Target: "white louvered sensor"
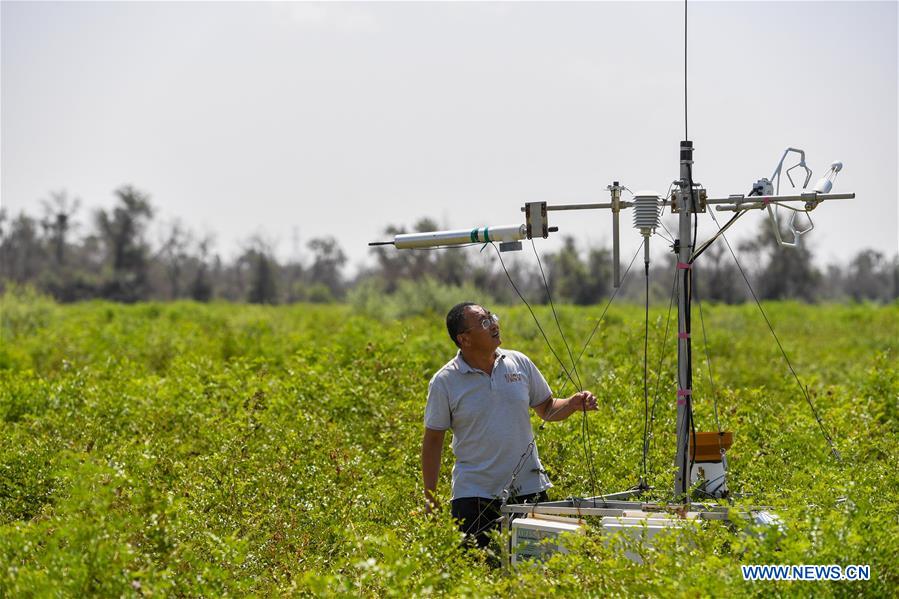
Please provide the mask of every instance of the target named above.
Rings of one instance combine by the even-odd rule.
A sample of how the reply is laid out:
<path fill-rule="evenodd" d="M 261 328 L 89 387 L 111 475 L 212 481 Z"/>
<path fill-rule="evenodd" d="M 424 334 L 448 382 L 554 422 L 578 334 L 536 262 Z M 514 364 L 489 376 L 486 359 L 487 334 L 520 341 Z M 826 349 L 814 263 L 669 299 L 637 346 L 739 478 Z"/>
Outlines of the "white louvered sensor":
<path fill-rule="evenodd" d="M 660 197 L 653 191 L 640 191 L 635 194 L 632 204 L 633 210 L 633 222 L 634 228 L 638 229 L 643 236 L 647 237 L 653 234 L 655 230 L 659 225 L 660 213 Z"/>

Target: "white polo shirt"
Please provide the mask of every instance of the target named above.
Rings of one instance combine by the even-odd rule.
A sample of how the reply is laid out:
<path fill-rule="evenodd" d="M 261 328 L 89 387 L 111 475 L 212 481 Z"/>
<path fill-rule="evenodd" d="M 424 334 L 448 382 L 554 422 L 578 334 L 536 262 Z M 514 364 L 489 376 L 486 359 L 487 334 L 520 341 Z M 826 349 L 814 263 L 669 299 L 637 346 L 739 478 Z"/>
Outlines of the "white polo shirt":
<path fill-rule="evenodd" d="M 532 361 L 522 353 L 511 350 L 497 350 L 492 375 L 467 365 L 460 352 L 434 375 L 430 381 L 424 422 L 427 428 L 434 430 L 453 430 L 452 447 L 456 460 L 453 470 L 452 499 L 467 497 L 499 498 L 534 437 L 530 419 L 529 409 L 546 401 L 552 394 L 547 382 Z M 518 472 L 511 495 L 526 495 L 553 487 L 544 472 L 535 446 Z"/>

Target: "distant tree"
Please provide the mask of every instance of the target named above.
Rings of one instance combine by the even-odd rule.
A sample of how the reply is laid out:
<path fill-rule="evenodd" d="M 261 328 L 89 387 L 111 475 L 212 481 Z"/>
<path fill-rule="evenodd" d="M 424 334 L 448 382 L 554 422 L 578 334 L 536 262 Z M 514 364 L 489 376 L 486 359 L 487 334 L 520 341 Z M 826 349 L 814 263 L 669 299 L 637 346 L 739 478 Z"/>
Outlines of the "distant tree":
<path fill-rule="evenodd" d="M 741 249 L 751 254 L 760 267 L 757 293 L 764 299 L 798 299 L 814 303 L 816 299 L 816 292 L 821 276 L 812 263 L 812 255 L 806 243 L 802 242 L 795 248 L 783 248 L 778 244 L 773 230 L 767 221 L 763 222 L 756 237 L 740 245 Z"/>
<path fill-rule="evenodd" d="M 249 287 L 246 298 L 250 303 L 265 304 L 278 304 L 277 274 L 278 268 L 277 262 L 274 256 L 273 244 L 267 241 L 261 235 L 256 235 L 249 240 L 237 262 L 236 266 L 239 281 L 243 281 L 243 272 L 249 272 Z"/>
<path fill-rule="evenodd" d="M 41 223 L 52 245 L 56 265 L 60 267 L 65 264 L 67 241 L 67 237 L 74 224 L 73 217 L 81 205 L 80 198 L 70 199 L 66 191 L 62 190 L 57 192 L 50 192 L 50 199 L 42 201 L 44 216 Z"/>
<path fill-rule="evenodd" d="M 181 281 L 185 270 L 191 258 L 189 251 L 193 243 L 193 234 L 180 220 L 176 219 L 169 223 L 162 238 L 158 255 L 165 268 L 170 289 L 169 298 L 174 299 L 181 297 Z"/>
<path fill-rule="evenodd" d="M 285 290 L 286 288 L 286 301 L 290 303 L 306 300 L 306 293 L 303 282 L 305 271 L 302 261 L 300 238 L 299 229 L 294 227 L 292 238 L 292 257 L 282 266 L 282 274 Z"/>
<path fill-rule="evenodd" d="M 283 265 L 282 270 L 282 275 L 286 292 L 286 302 L 291 303 L 302 301 L 306 298 L 304 280 L 306 273 L 302 263 L 298 261 L 291 261 Z"/>
<path fill-rule="evenodd" d="M 153 215 L 149 196 L 139 191 L 132 186 L 126 185 L 114 191 L 119 204 L 110 211 L 98 210 L 95 218 L 97 227 L 105 245 L 107 254 L 107 261 L 112 270 L 111 276 L 104 286 L 103 293 L 106 298 L 128 302 L 143 299 L 146 295 L 148 248 L 143 237 L 146 228 Z"/>
<path fill-rule="evenodd" d="M 589 248 L 586 261 L 587 279 L 584 284 L 583 297 L 587 304 L 593 304 L 597 303 L 609 295 L 612 285 L 612 268 L 613 264 L 612 253 L 608 248 L 598 247 Z"/>
<path fill-rule="evenodd" d="M 697 276 L 701 281 L 701 298 L 712 301 L 718 301 L 733 304 L 744 300 L 746 295 L 741 291 L 744 286 L 742 282 L 741 275 L 723 241 L 719 239 L 708 248 L 696 261 Z"/>
<path fill-rule="evenodd" d="M 883 253 L 869 249 L 860 251 L 850 262 L 846 278 L 847 294 L 856 301 L 867 300 L 873 300 L 886 301 L 891 299 L 893 283 L 893 275 L 890 262 L 886 260 Z"/>
<path fill-rule="evenodd" d="M 393 293 L 396 289 L 399 281 L 403 279 L 421 280 L 427 275 L 446 282 L 458 284 L 470 273 L 465 254 L 457 248 L 453 249 L 429 251 L 423 250 L 410 250 L 398 251 L 392 246 L 372 248 L 372 253 L 376 256 L 377 262 L 376 273 L 384 280 L 387 293 Z M 438 230 L 440 226 L 431 218 L 422 218 L 416 222 L 413 228 L 414 233 Z M 384 231 L 385 236 L 389 238 L 408 232 L 405 228 L 390 225 Z"/>
<path fill-rule="evenodd" d="M 428 270 L 433 278 L 444 283 L 452 285 L 462 285 L 468 278 L 470 274 L 471 266 L 468 259 L 468 254 L 464 249 L 455 248 L 428 252 L 417 252 L 423 257 L 427 258 L 429 253 L 432 262 Z"/>
<path fill-rule="evenodd" d="M 325 286 L 335 299 L 343 296 L 344 289 L 341 271 L 347 260 L 346 256 L 334 237 L 325 237 L 310 240 L 307 245 L 312 254 L 312 263 L 308 271 L 308 280 L 312 285 L 319 284 Z"/>
<path fill-rule="evenodd" d="M 277 303 L 277 292 L 276 279 L 274 271 L 274 260 L 269 256 L 258 251 L 252 258 L 254 265 L 254 273 L 249 295 L 248 300 L 251 303 L 258 303 L 273 304 Z"/>
<path fill-rule="evenodd" d="M 200 239 L 196 244 L 197 254 L 195 258 L 196 264 L 196 268 L 190 290 L 190 297 L 196 301 L 205 302 L 209 301 L 213 294 L 213 290 L 212 281 L 209 272 L 209 254 L 213 241 L 212 237 L 208 235 Z"/>
<path fill-rule="evenodd" d="M 580 258 L 575 239 L 571 236 L 564 236 L 563 241 L 563 246 L 557 253 L 549 255 L 546 260 L 549 272 L 547 277 L 550 291 L 553 295 L 555 301 L 566 301 L 581 305 L 592 303 L 589 283 L 587 266 Z"/>
<path fill-rule="evenodd" d="M 47 255 L 40 235 L 38 222 L 23 212 L 10 223 L 8 230 L 4 226 L 4 234 L 0 248 L 0 272 L 3 278 L 20 283 L 28 282 L 37 277 L 47 262 Z"/>
<path fill-rule="evenodd" d="M 404 277 L 407 271 L 406 264 L 406 259 L 403 252 L 398 252 L 391 246 L 379 246 L 369 249 L 375 255 L 377 264 L 373 274 L 385 282 L 385 293 L 392 293 L 397 289 L 398 281 Z M 392 238 L 396 235 L 408 232 L 403 228 L 390 225 L 384 229 L 383 233 L 386 238 Z"/>
<path fill-rule="evenodd" d="M 848 298 L 846 276 L 843 268 L 836 264 L 829 264 L 825 267 L 825 271 L 819 286 L 821 298 L 830 301 L 843 301 Z"/>
<path fill-rule="evenodd" d="M 468 265 L 463 282 L 472 283 L 476 289 L 484 291 L 487 296 L 495 298 L 499 302 L 505 304 L 515 304 L 521 301 L 508 279 L 513 280 L 519 292 L 531 303 L 546 303 L 546 296 L 543 283 L 536 265 L 533 260 L 528 262 L 513 254 L 507 253 L 503 258 L 508 275 L 499 267 L 497 259 L 492 268 L 486 264 Z M 480 297 L 473 300 L 478 302 Z"/>
<path fill-rule="evenodd" d="M 892 283 L 891 293 L 889 297 L 891 301 L 899 299 L 899 254 L 895 254 L 893 258 L 889 267 L 888 266 L 889 277 Z"/>

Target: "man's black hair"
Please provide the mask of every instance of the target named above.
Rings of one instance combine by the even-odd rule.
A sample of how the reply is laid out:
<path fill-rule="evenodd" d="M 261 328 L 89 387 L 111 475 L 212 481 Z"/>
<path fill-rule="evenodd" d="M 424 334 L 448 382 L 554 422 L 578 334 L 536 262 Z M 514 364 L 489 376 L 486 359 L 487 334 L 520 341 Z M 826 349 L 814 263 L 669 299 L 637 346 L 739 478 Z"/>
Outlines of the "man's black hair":
<path fill-rule="evenodd" d="M 453 343 L 460 347 L 456 336 L 460 334 L 465 330 L 465 319 L 464 314 L 466 307 L 479 305 L 473 302 L 463 302 L 457 304 L 451 308 L 446 317 L 446 324 L 448 333 Z"/>

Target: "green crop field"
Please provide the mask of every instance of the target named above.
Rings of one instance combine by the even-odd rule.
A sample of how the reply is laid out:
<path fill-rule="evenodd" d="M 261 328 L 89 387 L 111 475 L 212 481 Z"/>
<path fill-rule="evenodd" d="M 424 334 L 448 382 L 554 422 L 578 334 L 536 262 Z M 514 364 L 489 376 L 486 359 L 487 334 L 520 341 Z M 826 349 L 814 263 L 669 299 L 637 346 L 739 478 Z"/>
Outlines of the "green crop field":
<path fill-rule="evenodd" d="M 121 305 L 99 302 L 61 306 L 22 291 L 3 296 L 0 360 L 0 596 L 188 596 L 330 594 L 349 596 L 523 596 L 894 595 L 899 587 L 899 380 L 896 351 L 899 306 L 766 304 L 771 320 L 844 459 L 837 463 L 755 305 L 703 307 L 716 393 L 708 381 L 698 317 L 694 312 L 695 399 L 698 430 L 714 430 L 714 396 L 722 428 L 734 431 L 728 487 L 742 495 L 733 505 L 772 505 L 785 521 L 786 534 L 758 536 L 714 523 L 640 550 L 646 563 L 637 566 L 596 530 L 570 541 L 570 553 L 505 574 L 485 554 L 464 549 L 447 511 L 452 452 L 446 447 L 439 488 L 444 510 L 432 519 L 422 513 L 419 455 L 427 381 L 454 353 L 439 313 L 382 321 L 344 306 L 254 306 L 188 303 Z M 624 490 L 640 476 L 643 418 L 643 312 L 639 306 L 612 306 L 578 367 L 585 386 L 600 396 L 600 409 L 588 415 L 597 494 Z M 650 481 L 660 499 L 672 488 L 674 397 L 674 342 L 660 354 L 668 307 L 659 307 L 650 313 L 650 380 L 661 389 L 649 459 Z M 541 457 L 555 485 L 550 497 L 588 496 L 591 489 L 579 417 L 548 425 L 537 435 Z M 743 582 L 740 564 L 869 564 L 872 580 L 855 582 Z M 526 308 L 490 306 L 503 315 L 504 345 L 530 354 L 558 394 L 571 393 Z M 562 326 L 577 351 L 595 325 L 601 309 L 565 307 L 559 308 Z M 559 353 L 566 355 L 547 307 L 536 311 Z"/>

